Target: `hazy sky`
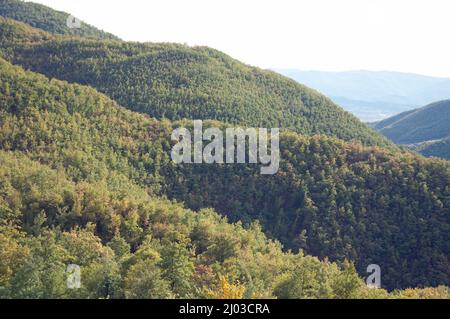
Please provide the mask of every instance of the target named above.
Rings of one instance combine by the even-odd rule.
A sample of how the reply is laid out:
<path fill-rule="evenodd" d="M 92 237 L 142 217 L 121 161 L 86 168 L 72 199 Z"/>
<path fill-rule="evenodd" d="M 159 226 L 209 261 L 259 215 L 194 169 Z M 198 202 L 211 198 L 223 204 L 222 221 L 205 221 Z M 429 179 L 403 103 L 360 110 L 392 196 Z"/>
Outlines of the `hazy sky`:
<path fill-rule="evenodd" d="M 125 40 L 186 43 L 192 45 L 206 45 L 220 50 L 246 63 L 266 68 L 291 68 L 334 71 L 358 69 L 402 71 L 450 77 L 450 1 L 446 0 L 295 0 L 289 1 L 239 0 L 85 0 L 33 0 L 60 10 L 69 12 L 88 23 L 115 34 Z"/>

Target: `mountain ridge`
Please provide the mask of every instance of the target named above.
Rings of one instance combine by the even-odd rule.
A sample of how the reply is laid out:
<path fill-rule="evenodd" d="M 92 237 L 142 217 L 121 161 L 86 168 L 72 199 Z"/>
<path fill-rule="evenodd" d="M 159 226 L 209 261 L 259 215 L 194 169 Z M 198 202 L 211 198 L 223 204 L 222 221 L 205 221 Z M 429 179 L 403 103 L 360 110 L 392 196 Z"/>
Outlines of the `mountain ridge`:
<path fill-rule="evenodd" d="M 404 144 L 409 148 L 426 156 L 435 156 L 450 159 L 450 150 L 449 145 L 450 129 L 448 124 L 450 120 L 450 100 L 444 100 L 435 102 L 420 108 L 404 112 L 382 121 L 369 124 L 375 129 L 398 144 Z"/>
<path fill-rule="evenodd" d="M 67 19 L 70 14 L 60 11 L 58 11 L 44 5 L 28 1 L 10 0 L 0 0 L 0 16 L 2 16 L 26 23 L 31 26 L 53 33 L 63 35 L 73 35 L 104 39 L 119 39 L 118 37 L 110 33 L 105 32 L 94 27 L 86 23 L 82 22 L 80 28 L 69 28 L 67 25 Z"/>
<path fill-rule="evenodd" d="M 395 142 L 401 144 L 412 144 L 425 141 L 445 138 L 450 135 L 450 128 L 447 124 L 450 119 L 450 100 L 443 100 L 441 101 L 435 102 L 420 108 L 401 113 L 391 118 L 373 124 L 373 127 Z"/>
<path fill-rule="evenodd" d="M 4 56 L 14 63 L 48 76 L 92 86 L 116 100 L 122 105 L 132 110 L 146 113 L 157 118 L 165 118 L 176 120 L 184 118 L 211 119 L 249 126 L 278 127 L 296 131 L 305 134 L 322 134 L 333 135 L 346 140 L 357 139 L 367 144 L 392 145 L 389 141 L 334 104 L 330 100 L 319 93 L 271 71 L 266 71 L 243 64 L 214 49 L 171 44 L 134 43 L 76 38 L 59 37 L 53 38 L 50 34 L 46 39 L 33 42 L 27 40 L 27 30 L 23 31 L 23 26 L 17 29 L 24 41 L 10 45 Z M 6 45 L 12 41 L 5 35 L 0 35 Z M 2 24 L 15 24 L 11 20 Z"/>

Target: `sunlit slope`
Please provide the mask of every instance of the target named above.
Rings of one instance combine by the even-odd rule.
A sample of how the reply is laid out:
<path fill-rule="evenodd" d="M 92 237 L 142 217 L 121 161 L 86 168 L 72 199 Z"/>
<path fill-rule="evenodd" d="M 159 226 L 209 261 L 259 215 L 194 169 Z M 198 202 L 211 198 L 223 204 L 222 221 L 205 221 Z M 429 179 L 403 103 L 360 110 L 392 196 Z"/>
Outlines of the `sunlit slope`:
<path fill-rule="evenodd" d="M 92 26 L 82 22 L 80 28 L 69 28 L 67 25 L 67 20 L 69 13 L 58 11 L 37 3 L 14 0 L 0 0 L 0 16 L 9 18 L 23 22 L 29 25 L 49 32 L 54 34 L 69 35 L 75 35 L 85 37 L 103 39 L 118 39 L 117 37 L 109 33 L 100 30 Z"/>

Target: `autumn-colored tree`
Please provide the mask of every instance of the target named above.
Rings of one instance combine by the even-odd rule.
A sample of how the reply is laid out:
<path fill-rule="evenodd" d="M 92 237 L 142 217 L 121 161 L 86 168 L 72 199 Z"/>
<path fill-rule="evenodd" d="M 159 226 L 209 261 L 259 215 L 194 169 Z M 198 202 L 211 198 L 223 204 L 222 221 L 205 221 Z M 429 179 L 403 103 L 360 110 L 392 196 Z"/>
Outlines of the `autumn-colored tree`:
<path fill-rule="evenodd" d="M 242 299 L 245 291 L 245 287 L 241 283 L 237 282 L 233 284 L 229 282 L 225 276 L 219 275 L 218 283 L 218 287 L 215 289 L 211 289 L 207 292 L 209 296 L 214 299 Z"/>

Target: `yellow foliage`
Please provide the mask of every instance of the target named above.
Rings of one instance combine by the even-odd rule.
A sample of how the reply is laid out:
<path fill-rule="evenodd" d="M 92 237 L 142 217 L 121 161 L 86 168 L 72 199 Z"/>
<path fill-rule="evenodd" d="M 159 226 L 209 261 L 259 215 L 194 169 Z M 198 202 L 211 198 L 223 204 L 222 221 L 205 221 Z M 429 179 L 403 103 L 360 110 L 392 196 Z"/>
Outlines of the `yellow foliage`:
<path fill-rule="evenodd" d="M 9 281 L 15 269 L 17 269 L 22 264 L 24 260 L 30 253 L 28 248 L 22 246 L 15 240 L 1 233 L 0 234 L 0 286 L 5 286 Z"/>
<path fill-rule="evenodd" d="M 236 284 L 230 284 L 225 276 L 224 276 L 219 275 L 219 286 L 217 289 L 213 290 L 208 290 L 208 294 L 210 298 L 217 299 L 242 299 L 245 291 L 245 286 L 244 286 L 237 281 Z"/>
<path fill-rule="evenodd" d="M 401 299 L 450 299 L 450 288 L 443 286 L 439 286 L 434 288 L 433 287 L 421 288 L 410 288 L 394 293 L 395 297 Z"/>

